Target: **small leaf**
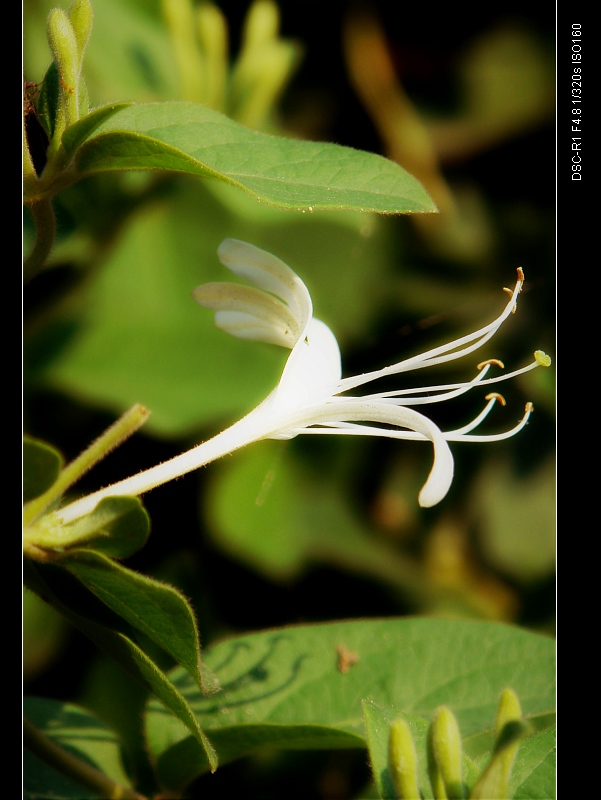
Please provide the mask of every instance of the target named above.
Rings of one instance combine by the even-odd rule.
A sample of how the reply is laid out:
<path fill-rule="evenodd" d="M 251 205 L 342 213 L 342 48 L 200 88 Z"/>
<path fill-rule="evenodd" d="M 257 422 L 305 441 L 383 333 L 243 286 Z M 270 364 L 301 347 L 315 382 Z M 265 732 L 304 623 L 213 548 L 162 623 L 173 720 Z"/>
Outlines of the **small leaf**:
<path fill-rule="evenodd" d="M 59 452 L 49 445 L 41 441 L 25 436 L 24 440 L 23 453 L 23 501 L 27 502 L 43 494 L 56 480 L 62 468 L 63 459 Z"/>
<path fill-rule="evenodd" d="M 203 691 L 212 690 L 215 686 L 207 686 L 203 672 L 200 667 L 201 661 L 199 638 L 195 617 L 189 603 L 181 593 L 171 586 L 130 570 L 99 553 L 89 550 L 71 551 L 59 564 L 77 577 L 93 594 L 135 628 L 141 631 L 168 653 L 189 672 Z"/>
<path fill-rule="evenodd" d="M 105 121 L 79 151 L 75 165 L 81 176 L 109 170 L 166 170 L 219 179 L 245 190 L 257 199 L 279 207 L 298 210 L 343 209 L 394 214 L 437 211 L 436 206 L 418 181 L 397 164 L 381 156 L 333 144 L 288 139 L 253 131 L 213 110 L 198 104 L 182 102 L 133 105 L 121 110 Z"/>
<path fill-rule="evenodd" d="M 56 116 L 58 107 L 59 89 L 59 78 L 57 64 L 53 61 L 48 68 L 43 79 L 37 104 L 37 110 L 38 118 L 47 135 L 49 140 L 52 139 L 56 122 Z"/>
<path fill-rule="evenodd" d="M 132 103 L 124 102 L 114 103 L 97 108 L 92 111 L 67 128 L 62 137 L 61 143 L 66 157 L 70 159 L 76 151 L 94 132 L 103 122 L 122 109 L 132 105 Z"/>
<path fill-rule="evenodd" d="M 60 543 L 63 548 L 85 547 L 115 558 L 125 558 L 136 552 L 146 543 L 150 528 L 150 520 L 140 500 L 135 496 L 104 498 L 90 514 L 67 526 L 62 527 L 60 531 Z"/>

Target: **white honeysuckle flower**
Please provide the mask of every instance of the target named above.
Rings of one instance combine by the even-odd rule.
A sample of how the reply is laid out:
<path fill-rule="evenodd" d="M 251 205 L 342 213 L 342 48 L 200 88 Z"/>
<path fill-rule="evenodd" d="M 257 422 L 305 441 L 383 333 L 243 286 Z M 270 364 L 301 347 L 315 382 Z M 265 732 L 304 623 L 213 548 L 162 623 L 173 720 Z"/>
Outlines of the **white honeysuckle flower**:
<path fill-rule="evenodd" d="M 231 427 L 177 457 L 78 500 L 56 512 L 57 521 L 67 523 L 91 511 L 104 496 L 139 495 L 255 441 L 268 438 L 287 439 L 302 434 L 365 435 L 432 442 L 434 453 L 433 466 L 417 498 L 422 507 L 434 506 L 445 497 L 453 480 L 453 459 L 448 442 L 492 442 L 511 437 L 524 428 L 534 407 L 527 402 L 524 415 L 513 428 L 498 434 L 473 434 L 498 401 L 505 405 L 504 397 L 494 391 L 486 396 L 486 406 L 470 423 L 452 431 L 442 431 L 431 419 L 413 407 L 452 399 L 474 388 L 496 384 L 540 366 L 548 366 L 551 358 L 537 350 L 531 363 L 520 369 L 493 377 L 486 377 L 492 366 L 505 367 L 495 358 L 477 364 L 478 373 L 470 381 L 356 395 L 348 393 L 377 379 L 440 364 L 468 355 L 485 344 L 514 311 L 525 278 L 520 267 L 514 289 L 504 289 L 510 296 L 500 315 L 482 329 L 385 368 L 342 379 L 340 348 L 329 326 L 313 316 L 312 299 L 303 281 L 279 258 L 250 244 L 233 239 L 225 239 L 218 249 L 218 257 L 227 268 L 253 285 L 216 282 L 197 287 L 192 294 L 198 303 L 215 312 L 215 325 L 234 336 L 276 344 L 292 349 L 278 384 L 262 403 Z"/>

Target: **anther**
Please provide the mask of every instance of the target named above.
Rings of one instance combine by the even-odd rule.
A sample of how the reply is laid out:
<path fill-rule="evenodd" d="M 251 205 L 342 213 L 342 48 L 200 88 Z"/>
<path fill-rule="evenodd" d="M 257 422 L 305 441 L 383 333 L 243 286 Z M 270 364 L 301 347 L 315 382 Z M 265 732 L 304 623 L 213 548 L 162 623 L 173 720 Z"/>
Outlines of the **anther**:
<path fill-rule="evenodd" d="M 498 366 L 502 369 L 504 369 L 504 363 L 498 359 L 489 359 L 484 361 L 477 364 L 477 369 L 480 370 L 485 366 L 490 365 L 494 365 Z"/>
<path fill-rule="evenodd" d="M 534 411 L 534 407 L 533 403 L 529 401 L 529 402 L 526 403 L 525 409 L 525 413 L 528 414 Z"/>
<path fill-rule="evenodd" d="M 506 401 L 504 397 L 499 393 L 495 392 L 492 392 L 485 396 L 485 400 L 489 401 L 494 399 L 499 401 L 500 402 L 502 406 L 506 406 Z"/>

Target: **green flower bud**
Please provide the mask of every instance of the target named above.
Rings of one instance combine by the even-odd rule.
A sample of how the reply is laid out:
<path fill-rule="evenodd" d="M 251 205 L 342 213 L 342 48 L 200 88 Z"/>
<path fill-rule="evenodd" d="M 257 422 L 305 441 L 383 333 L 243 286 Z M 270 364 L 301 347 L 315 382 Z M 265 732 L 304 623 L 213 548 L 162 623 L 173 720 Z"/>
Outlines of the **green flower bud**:
<path fill-rule="evenodd" d="M 227 22 L 221 10 L 211 2 L 204 2 L 197 8 L 197 29 L 200 46 L 205 58 L 206 79 L 205 84 L 205 103 L 216 110 L 223 110 L 225 106 L 225 90 L 228 68 L 228 31 Z"/>
<path fill-rule="evenodd" d="M 442 706 L 437 709 L 428 733 L 428 766 L 432 787 L 436 800 L 462 800 L 464 796 L 462 780 L 462 745 L 460 733 L 457 721 L 454 715 L 448 707 Z"/>
<path fill-rule="evenodd" d="M 79 56 L 77 40 L 71 23 L 66 13 L 62 9 L 56 8 L 50 11 L 47 20 L 47 38 L 57 67 L 59 84 L 57 108 L 52 139 L 47 153 L 48 159 L 58 150 L 63 133 L 67 127 L 77 121 L 79 117 L 79 100 L 78 95 L 79 73 Z"/>
<path fill-rule="evenodd" d="M 190 0 L 162 0 L 162 9 L 164 18 L 167 25 L 177 66 L 177 70 L 181 87 L 181 95 L 184 100 L 195 102 L 204 102 L 205 97 L 204 84 L 204 75 L 205 71 L 204 58 L 197 41 L 194 9 Z"/>
<path fill-rule="evenodd" d="M 412 737 L 407 723 L 401 718 L 397 718 L 391 723 L 389 736 L 388 767 L 399 800 L 419 800 L 420 796 L 417 781 L 417 757 Z"/>
<path fill-rule="evenodd" d="M 473 788 L 469 800 L 488 800 L 488 798 L 497 798 L 503 800 L 507 797 L 509 779 L 520 741 L 529 729 L 528 723 L 523 722 L 520 704 L 515 691 L 506 688 L 501 695 L 495 722 L 495 743 L 491 760 Z"/>
<path fill-rule="evenodd" d="M 243 36 L 244 48 L 252 48 L 259 47 L 268 41 L 277 37 L 279 31 L 280 17 L 279 10 L 277 4 L 271 0 L 255 0 L 248 12 L 245 19 Z"/>
<path fill-rule="evenodd" d="M 76 39 L 78 50 L 78 70 L 81 71 L 85 51 L 91 34 L 93 22 L 93 10 L 90 0 L 74 0 L 68 13 L 69 19 Z"/>

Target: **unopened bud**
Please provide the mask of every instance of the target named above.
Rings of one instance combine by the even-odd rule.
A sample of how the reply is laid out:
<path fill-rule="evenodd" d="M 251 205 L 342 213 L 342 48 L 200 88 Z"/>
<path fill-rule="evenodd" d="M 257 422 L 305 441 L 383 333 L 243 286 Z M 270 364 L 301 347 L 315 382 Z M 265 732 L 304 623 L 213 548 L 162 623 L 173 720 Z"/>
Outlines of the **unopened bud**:
<path fill-rule="evenodd" d="M 417 757 L 412 737 L 407 723 L 401 718 L 397 718 L 391 723 L 389 736 L 388 767 L 399 800 L 419 800 L 420 796 L 417 781 Z"/>
<path fill-rule="evenodd" d="M 442 706 L 437 709 L 428 733 L 428 766 L 432 787 L 436 800 L 462 800 L 464 796 L 462 780 L 462 746 L 460 733 L 457 721 L 454 715 L 448 707 Z"/>
<path fill-rule="evenodd" d="M 76 39 L 78 50 L 78 66 L 80 72 L 86 48 L 91 34 L 93 22 L 93 10 L 90 0 L 74 0 L 68 12 L 69 19 Z"/>
<path fill-rule="evenodd" d="M 501 695 L 495 722 L 495 743 L 492 757 L 490 762 L 473 788 L 469 800 L 486 800 L 492 797 L 504 800 L 507 796 L 509 779 L 520 741 L 529 730 L 528 724 L 523 721 L 520 703 L 514 691 L 506 688 Z"/>

